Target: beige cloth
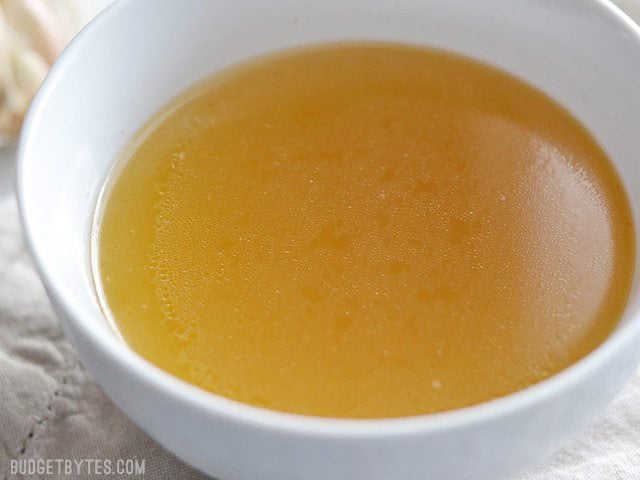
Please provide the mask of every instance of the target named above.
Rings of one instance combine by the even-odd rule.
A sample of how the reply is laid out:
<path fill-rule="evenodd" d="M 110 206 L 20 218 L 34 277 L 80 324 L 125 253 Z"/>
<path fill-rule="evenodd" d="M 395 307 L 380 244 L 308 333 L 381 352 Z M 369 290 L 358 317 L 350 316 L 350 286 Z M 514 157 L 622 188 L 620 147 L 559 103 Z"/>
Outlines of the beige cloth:
<path fill-rule="evenodd" d="M 153 441 L 118 410 L 95 383 L 79 361 L 77 354 L 63 335 L 24 247 L 13 189 L 13 150 L 0 151 L 0 479 L 19 478 L 40 478 L 36 476 L 10 476 L 11 459 L 145 459 L 145 478 L 156 479 L 194 480 L 206 478 L 183 464 Z M 544 463 L 517 477 L 518 480 L 640 480 L 640 371 L 600 418 L 595 421 L 568 446 Z M 65 476 L 51 475 L 43 478 L 84 478 L 74 474 Z M 118 478 L 103 474 L 100 478 Z"/>

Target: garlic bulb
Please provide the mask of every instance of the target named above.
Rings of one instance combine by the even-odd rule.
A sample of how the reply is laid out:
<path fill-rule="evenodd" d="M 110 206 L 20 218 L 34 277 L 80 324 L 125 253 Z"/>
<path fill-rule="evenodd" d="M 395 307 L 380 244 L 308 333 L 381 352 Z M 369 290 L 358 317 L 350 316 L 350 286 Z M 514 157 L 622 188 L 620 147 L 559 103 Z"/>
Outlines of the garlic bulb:
<path fill-rule="evenodd" d="M 50 67 L 67 43 L 88 19 L 90 14 L 86 0 L 0 0 L 0 137 L 12 138 L 17 135 L 30 102 Z"/>

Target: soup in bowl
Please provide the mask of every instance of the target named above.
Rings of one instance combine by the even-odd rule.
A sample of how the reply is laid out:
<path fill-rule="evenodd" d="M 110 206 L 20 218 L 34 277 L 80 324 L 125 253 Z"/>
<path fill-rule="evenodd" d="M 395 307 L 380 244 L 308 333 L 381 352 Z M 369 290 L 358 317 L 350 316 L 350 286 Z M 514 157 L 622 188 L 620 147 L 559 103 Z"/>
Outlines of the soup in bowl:
<path fill-rule="evenodd" d="M 21 143 L 18 188 L 28 241 L 60 320 L 96 379 L 126 413 L 166 447 L 205 472 L 224 478 L 501 478 L 552 451 L 603 407 L 632 372 L 638 360 L 638 291 L 633 287 L 640 177 L 637 166 L 639 99 L 636 88 L 640 49 L 638 29 L 609 3 L 590 1 L 573 6 L 534 2 L 313 2 L 119 2 L 79 36 L 54 69 L 34 102 Z"/>

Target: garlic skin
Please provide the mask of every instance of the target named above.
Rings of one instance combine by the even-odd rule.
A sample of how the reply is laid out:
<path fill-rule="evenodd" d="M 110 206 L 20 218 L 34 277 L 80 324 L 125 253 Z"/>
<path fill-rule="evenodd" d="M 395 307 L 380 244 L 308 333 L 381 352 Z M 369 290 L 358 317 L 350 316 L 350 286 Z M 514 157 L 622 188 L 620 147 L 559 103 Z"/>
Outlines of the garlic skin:
<path fill-rule="evenodd" d="M 79 0 L 0 0 L 0 145 L 3 137 L 10 140 L 17 136 L 29 105 L 38 88 L 51 66 L 68 42 L 95 12 L 90 9 L 90 2 Z"/>

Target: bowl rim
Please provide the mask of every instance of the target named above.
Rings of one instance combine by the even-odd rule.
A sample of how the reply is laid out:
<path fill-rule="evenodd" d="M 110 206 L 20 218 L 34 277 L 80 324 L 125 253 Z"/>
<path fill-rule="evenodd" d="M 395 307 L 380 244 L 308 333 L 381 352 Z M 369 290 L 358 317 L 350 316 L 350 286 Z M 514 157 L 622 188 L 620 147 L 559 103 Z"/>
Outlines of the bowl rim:
<path fill-rule="evenodd" d="M 41 120 L 49 99 L 57 84 L 64 79 L 65 73 L 75 55 L 97 28 L 112 24 L 138 0 L 118 0 L 106 8 L 78 34 L 60 56 L 43 83 L 32 103 L 24 123 L 18 146 L 16 174 L 16 191 L 19 211 L 24 229 L 25 242 L 49 296 L 55 305 L 59 305 L 67 315 L 57 315 L 62 325 L 70 324 L 87 339 L 91 347 L 126 371 L 139 383 L 144 383 L 156 392 L 169 397 L 182 407 L 190 408 L 204 415 L 222 417 L 231 422 L 239 422 L 259 428 L 311 436 L 380 438 L 437 432 L 485 422 L 524 410 L 581 383 L 596 369 L 640 337 L 640 307 L 627 314 L 630 318 L 614 330 L 604 342 L 583 358 L 556 374 L 532 386 L 489 401 L 457 409 L 415 416 L 367 419 L 355 419 L 312 416 L 282 412 L 239 402 L 199 388 L 166 372 L 145 359 L 114 335 L 105 335 L 103 329 L 93 317 L 86 319 L 72 294 L 57 287 L 48 264 L 45 245 L 37 241 L 32 230 L 33 221 L 28 204 L 29 165 L 41 125 Z M 616 22 L 628 33 L 634 35 L 640 52 L 640 27 L 609 0 L 587 0 L 599 10 L 598 14 Z"/>

